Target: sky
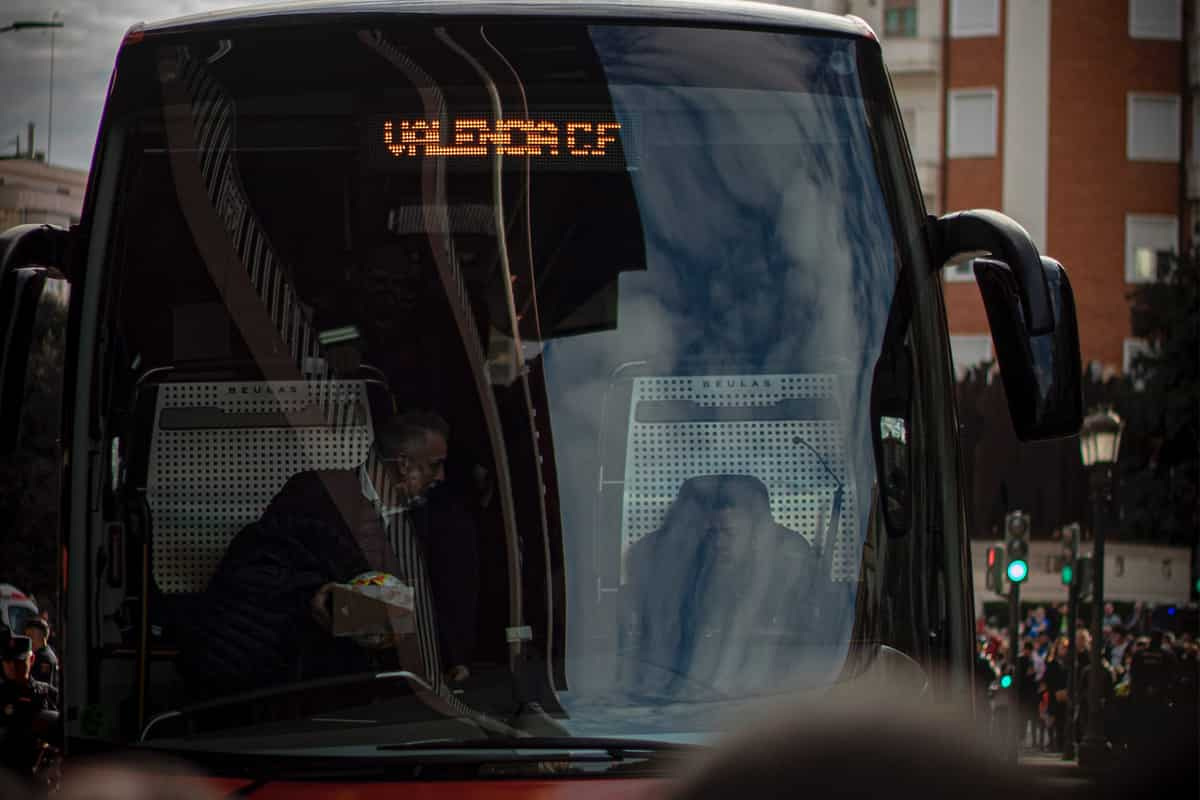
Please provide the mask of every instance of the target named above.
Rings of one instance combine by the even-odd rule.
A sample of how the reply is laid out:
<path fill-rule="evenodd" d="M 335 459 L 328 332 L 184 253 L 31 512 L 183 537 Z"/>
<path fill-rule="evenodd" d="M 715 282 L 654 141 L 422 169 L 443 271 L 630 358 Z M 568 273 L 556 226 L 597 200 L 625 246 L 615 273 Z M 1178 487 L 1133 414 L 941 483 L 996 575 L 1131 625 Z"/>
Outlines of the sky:
<path fill-rule="evenodd" d="M 65 27 L 54 31 L 53 128 L 49 161 L 59 165 L 84 169 L 89 168 L 106 90 L 120 41 L 130 25 L 195 13 L 256 4 L 240 0 L 53 0 L 0 0 L 0 28 L 17 21 L 46 20 L 57 10 Z M 46 150 L 50 106 L 51 36 L 49 29 L 0 32 L 0 152 L 13 153 L 18 134 L 23 151 L 26 146 L 27 124 L 35 123 L 35 149 Z"/>

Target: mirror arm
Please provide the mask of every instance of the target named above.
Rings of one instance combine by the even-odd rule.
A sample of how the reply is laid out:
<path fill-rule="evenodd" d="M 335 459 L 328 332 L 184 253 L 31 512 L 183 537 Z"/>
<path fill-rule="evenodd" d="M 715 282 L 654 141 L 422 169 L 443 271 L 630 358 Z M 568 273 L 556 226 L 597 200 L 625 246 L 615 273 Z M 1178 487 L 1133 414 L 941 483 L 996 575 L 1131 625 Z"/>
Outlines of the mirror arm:
<path fill-rule="evenodd" d="M 1026 327 L 1030 335 L 1043 335 L 1053 331 L 1055 325 L 1050 293 L 1038 251 L 1025 229 L 1008 216 L 992 210 L 977 209 L 949 214 L 939 218 L 930 218 L 930 241 L 938 268 L 958 256 L 967 253 L 987 252 L 995 259 L 1008 264 L 1017 283 L 1021 297 Z"/>

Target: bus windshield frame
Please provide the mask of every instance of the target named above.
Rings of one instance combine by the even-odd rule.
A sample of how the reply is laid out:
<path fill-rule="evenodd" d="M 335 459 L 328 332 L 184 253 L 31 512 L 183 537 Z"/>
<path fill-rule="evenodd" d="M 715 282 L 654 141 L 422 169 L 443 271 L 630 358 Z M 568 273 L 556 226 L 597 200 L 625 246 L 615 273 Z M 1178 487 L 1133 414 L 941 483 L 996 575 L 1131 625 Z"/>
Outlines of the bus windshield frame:
<path fill-rule="evenodd" d="M 396 22 L 260 27 L 156 34 L 122 49 L 106 111 L 87 216 L 91 241 L 74 323 L 81 329 L 75 417 L 88 448 L 103 454 L 99 502 L 74 503 L 72 527 L 91 561 L 112 524 L 129 533 L 119 579 L 99 584 L 87 621 L 88 683 L 134 699 L 135 719 L 83 734 L 130 739 L 154 718 L 162 736 L 228 737 L 372 706 L 371 692 L 317 706 L 271 700 L 272 691 L 309 680 L 405 670 L 418 677 L 394 691 L 395 718 L 361 717 L 359 727 L 387 726 L 388 741 L 517 733 L 707 741 L 725 719 L 794 696 L 815 696 L 866 671 L 893 631 L 922 625 L 899 609 L 887 635 L 878 605 L 887 549 L 879 485 L 920 497 L 911 463 L 929 445 L 914 412 L 912 271 L 925 268 L 919 193 L 877 42 L 827 33 L 669 25 L 496 20 Z M 386 509 L 391 479 L 377 454 L 387 418 L 403 409 L 433 410 L 448 422 L 446 473 L 398 499 L 426 566 L 400 566 L 436 629 L 407 661 L 394 630 L 395 656 L 339 659 L 364 641 L 344 638 L 319 653 L 306 601 L 251 636 L 245 613 L 272 593 L 252 586 L 261 541 L 289 553 L 304 524 L 274 516 L 288 490 L 298 475 L 317 476 L 299 493 L 339 495 L 343 472 Z M 388 560 L 325 559 L 312 544 L 313 562 L 271 561 L 272 575 L 313 574 L 286 591 L 310 594 L 323 583 L 362 584 Z M 174 729 L 174 712 L 224 700 L 255 710 Z M 249 637 L 265 644 L 239 665 L 229 656 Z M 442 542 L 419 527 L 474 531 Z M 471 628 L 465 649 L 444 631 Z"/>

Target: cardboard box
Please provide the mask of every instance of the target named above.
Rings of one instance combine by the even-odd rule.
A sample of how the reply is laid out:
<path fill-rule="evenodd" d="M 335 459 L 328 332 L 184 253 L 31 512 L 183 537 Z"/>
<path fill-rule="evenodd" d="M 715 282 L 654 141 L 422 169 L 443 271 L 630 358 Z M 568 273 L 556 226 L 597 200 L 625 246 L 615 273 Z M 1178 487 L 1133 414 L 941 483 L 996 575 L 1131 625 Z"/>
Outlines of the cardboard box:
<path fill-rule="evenodd" d="M 412 606 L 381 598 L 377 593 L 364 591 L 367 587 L 339 585 L 332 589 L 332 635 L 349 637 L 407 635 L 416 632 Z"/>

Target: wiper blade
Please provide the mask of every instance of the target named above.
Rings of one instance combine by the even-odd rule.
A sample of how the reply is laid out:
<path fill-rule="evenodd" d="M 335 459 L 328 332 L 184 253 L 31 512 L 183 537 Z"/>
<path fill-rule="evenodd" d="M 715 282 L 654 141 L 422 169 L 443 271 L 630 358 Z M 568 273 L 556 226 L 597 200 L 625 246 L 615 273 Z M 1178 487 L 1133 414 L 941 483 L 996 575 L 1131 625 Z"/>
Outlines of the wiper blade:
<path fill-rule="evenodd" d="M 597 751 L 605 753 L 611 760 L 623 760 L 629 758 L 643 758 L 654 755 L 698 753 L 705 750 L 705 746 L 646 739 L 630 739 L 606 737 L 497 737 L 496 738 L 444 741 L 424 741 L 379 745 L 376 749 L 382 751 L 443 750 L 506 750 L 547 751 L 554 754 L 564 754 L 585 751 Z M 548 757 L 540 753 L 538 757 Z"/>

